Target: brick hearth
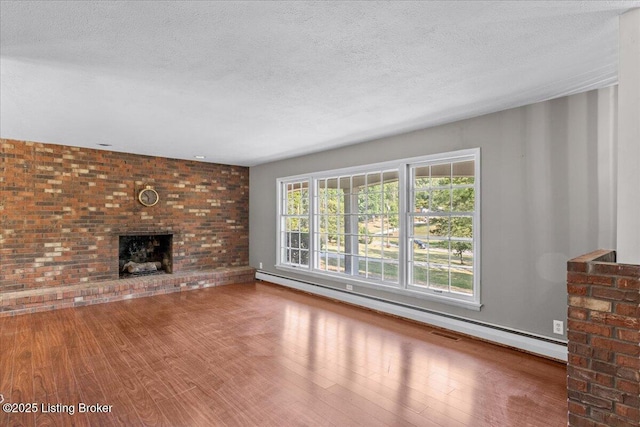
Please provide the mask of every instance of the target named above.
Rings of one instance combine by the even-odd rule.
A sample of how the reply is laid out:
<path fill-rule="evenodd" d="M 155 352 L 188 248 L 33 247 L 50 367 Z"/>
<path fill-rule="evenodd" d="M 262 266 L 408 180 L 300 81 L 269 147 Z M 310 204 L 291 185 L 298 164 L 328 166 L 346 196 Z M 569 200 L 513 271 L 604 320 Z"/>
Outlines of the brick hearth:
<path fill-rule="evenodd" d="M 51 288 L 44 288 L 4 293 L 0 293 L 0 317 L 11 316 L 22 314 L 95 304 L 190 290 L 235 283 L 244 283 L 254 281 L 255 271 L 252 267 L 233 267 L 213 270 L 160 275 L 103 281 Z"/>

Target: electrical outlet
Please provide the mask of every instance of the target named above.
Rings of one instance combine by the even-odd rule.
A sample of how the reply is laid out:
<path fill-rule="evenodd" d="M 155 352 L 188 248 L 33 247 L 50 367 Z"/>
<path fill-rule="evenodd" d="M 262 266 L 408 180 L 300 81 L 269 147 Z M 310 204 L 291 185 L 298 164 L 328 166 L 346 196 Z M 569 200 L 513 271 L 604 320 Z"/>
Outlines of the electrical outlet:
<path fill-rule="evenodd" d="M 351 291 L 353 290 L 353 286 L 349 284 L 346 285 L 346 290 Z"/>
<path fill-rule="evenodd" d="M 564 333 L 564 322 L 559 320 L 554 320 L 553 323 L 553 333 L 563 335 Z"/>
<path fill-rule="evenodd" d="M 261 261 L 259 264 L 259 269 L 262 269 L 263 268 L 263 264 Z"/>

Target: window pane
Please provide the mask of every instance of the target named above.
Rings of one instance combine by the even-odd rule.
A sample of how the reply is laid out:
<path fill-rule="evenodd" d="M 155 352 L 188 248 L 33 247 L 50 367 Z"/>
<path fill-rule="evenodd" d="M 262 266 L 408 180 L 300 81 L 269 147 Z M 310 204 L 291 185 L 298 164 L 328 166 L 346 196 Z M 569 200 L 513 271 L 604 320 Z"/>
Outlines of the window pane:
<path fill-rule="evenodd" d="M 457 238 L 472 238 L 473 234 L 472 217 L 451 217 L 451 236 Z"/>
<path fill-rule="evenodd" d="M 426 213 L 430 209 L 429 202 L 430 196 L 430 192 L 425 190 L 426 191 L 414 191 L 414 198 L 413 202 L 414 206 L 414 212 L 419 213 Z"/>
<path fill-rule="evenodd" d="M 463 242 L 451 241 L 451 261 L 452 265 L 469 266 L 473 266 L 473 244 L 471 241 L 467 242 Z"/>
<path fill-rule="evenodd" d="M 453 174 L 453 185 L 473 185 L 475 180 L 474 181 L 475 171 L 475 163 L 472 159 L 471 161 L 453 163 L 452 176 Z"/>
<path fill-rule="evenodd" d="M 429 261 L 429 254 L 428 247 L 425 242 L 418 240 L 414 240 L 414 243 L 412 253 L 412 258 L 415 263 L 425 263 Z"/>
<path fill-rule="evenodd" d="M 325 253 L 323 257 L 325 267 L 327 271 L 335 271 L 337 262 L 333 255 L 329 253 Z"/>
<path fill-rule="evenodd" d="M 451 209 L 451 190 L 447 189 L 442 189 L 440 190 L 434 190 L 430 192 L 430 210 L 435 212 L 450 211 Z"/>
<path fill-rule="evenodd" d="M 348 177 L 341 177 L 339 183 L 340 181 L 340 190 L 341 190 L 343 194 L 347 194 L 347 195 L 352 193 L 351 188 L 351 178 L 347 176 Z"/>
<path fill-rule="evenodd" d="M 414 219 L 413 228 L 412 233 L 415 238 L 419 239 L 424 240 L 428 239 L 429 235 L 429 225 L 427 217 L 419 217 Z M 419 241 L 414 243 L 420 245 Z"/>
<path fill-rule="evenodd" d="M 463 212 L 470 212 L 474 211 L 475 206 L 474 189 L 472 188 L 454 188 L 452 192 L 452 211 Z"/>
<path fill-rule="evenodd" d="M 392 263 L 386 262 L 384 263 L 383 272 L 383 280 L 390 282 L 397 283 L 398 283 L 398 276 L 399 278 L 398 269 L 398 264 L 396 263 Z"/>
<path fill-rule="evenodd" d="M 433 165 L 431 167 L 431 185 L 435 187 L 442 186 L 449 186 L 451 183 L 451 166 L 450 162 L 445 164 Z"/>
<path fill-rule="evenodd" d="M 338 190 L 329 190 L 327 198 L 327 209 L 329 213 L 334 214 L 344 214 L 344 203 L 342 195 Z"/>
<path fill-rule="evenodd" d="M 469 267 L 469 268 L 462 267 L 460 268 L 452 269 L 451 274 L 451 291 L 456 292 L 472 295 L 473 291 L 473 269 Z"/>
<path fill-rule="evenodd" d="M 323 251 L 327 249 L 328 241 L 328 234 L 324 233 L 323 233 L 319 235 L 318 245 L 319 243 L 319 250 Z"/>
<path fill-rule="evenodd" d="M 293 249 L 289 251 L 290 256 L 290 260 L 289 261 L 293 264 L 300 264 L 300 254 L 299 250 L 295 249 Z"/>
<path fill-rule="evenodd" d="M 323 213 L 326 212 L 327 206 L 327 181 L 323 179 L 319 179 L 316 183 L 316 197 L 317 201 L 318 211 Z"/>
<path fill-rule="evenodd" d="M 305 233 L 300 233 L 300 248 L 305 249 L 309 249 L 309 233 L 307 232 Z"/>
<path fill-rule="evenodd" d="M 321 215 L 318 219 L 318 225 L 319 229 L 318 231 L 323 234 L 328 233 L 328 217 L 325 215 Z"/>
<path fill-rule="evenodd" d="M 330 226 L 330 230 L 334 232 L 335 233 L 343 233 L 345 229 L 344 226 L 344 217 L 339 215 L 336 215 L 329 218 L 331 219 L 329 220 L 333 219 L 333 227 L 331 223 Z"/>
<path fill-rule="evenodd" d="M 285 203 L 286 214 L 291 215 L 297 214 L 297 205 L 295 201 L 295 193 L 291 191 L 287 194 L 286 198 Z"/>
<path fill-rule="evenodd" d="M 286 218 L 285 223 L 285 231 L 291 231 L 293 228 L 294 223 L 295 223 L 297 227 L 297 219 L 291 218 Z"/>
<path fill-rule="evenodd" d="M 429 287 L 434 289 L 449 290 L 449 270 L 447 266 L 442 266 L 435 264 L 429 264 L 428 270 L 429 278 Z"/>
<path fill-rule="evenodd" d="M 374 218 L 370 216 L 366 215 L 360 215 L 358 222 L 358 231 L 359 239 L 364 239 L 370 234 L 374 234 L 369 230 L 373 225 Z"/>
<path fill-rule="evenodd" d="M 327 270 L 327 253 L 325 252 L 319 252 L 318 257 L 318 266 L 317 268 L 321 270 Z"/>
<path fill-rule="evenodd" d="M 412 271 L 412 281 L 414 285 L 424 286 L 428 286 L 428 270 L 426 265 L 420 265 L 414 264 Z"/>
<path fill-rule="evenodd" d="M 417 189 L 427 189 L 430 185 L 430 166 L 420 167 L 414 168 L 414 178 L 413 176 L 414 181 L 413 186 Z"/>
<path fill-rule="evenodd" d="M 337 254 L 337 260 L 338 262 L 336 268 L 338 272 L 340 272 L 344 273 L 345 271 L 345 257 L 343 254 L 339 254 L 338 256 Z"/>
<path fill-rule="evenodd" d="M 319 214 L 323 214 L 327 213 L 327 203 L 326 194 L 319 194 L 317 198 L 317 209 Z"/>
<path fill-rule="evenodd" d="M 371 173 L 367 174 L 367 181 L 366 186 L 367 184 L 368 191 L 379 191 L 379 188 L 375 188 L 374 186 L 381 183 L 381 174 L 378 172 L 374 172 L 376 173 Z"/>
<path fill-rule="evenodd" d="M 309 261 L 309 251 L 307 250 L 301 250 L 300 253 L 300 264 L 304 265 L 308 265 Z"/>
<path fill-rule="evenodd" d="M 369 258 L 367 261 L 367 277 L 372 278 L 378 280 L 382 280 L 382 261 L 377 259 L 373 259 Z"/>
<path fill-rule="evenodd" d="M 429 239 L 438 238 L 448 238 L 450 231 L 449 227 L 450 219 L 449 217 L 431 217 L 429 225 Z"/>
<path fill-rule="evenodd" d="M 377 215 L 381 215 L 384 211 L 384 193 L 381 192 L 383 191 L 380 191 L 370 194 L 370 198 L 371 208 L 369 212 Z"/>
<path fill-rule="evenodd" d="M 355 175 L 353 176 L 352 177 L 352 193 L 358 192 L 360 190 L 365 186 L 366 186 L 366 180 L 365 175 Z"/>
<path fill-rule="evenodd" d="M 363 256 L 361 257 L 365 257 L 367 256 L 368 248 L 368 244 L 371 240 L 371 237 L 366 236 L 366 237 L 361 236 L 361 240 L 359 240 L 358 250 L 357 254 Z"/>
<path fill-rule="evenodd" d="M 429 243 L 429 262 L 447 265 L 449 264 L 450 255 L 449 246 L 449 242 L 445 240 L 430 240 Z"/>
<path fill-rule="evenodd" d="M 366 258 L 364 257 L 353 257 L 354 262 L 357 262 L 357 275 L 363 278 L 367 276 L 367 271 Z"/>
<path fill-rule="evenodd" d="M 303 214 L 308 215 L 309 211 L 309 193 L 308 189 L 301 189 L 300 193 L 299 214 Z"/>
<path fill-rule="evenodd" d="M 399 176 L 398 171 L 396 170 L 392 170 L 390 171 L 385 171 L 383 174 L 383 181 L 385 185 L 390 183 L 397 182 L 398 182 Z"/>
<path fill-rule="evenodd" d="M 389 248 L 396 253 L 396 259 L 397 255 L 399 243 L 399 232 L 398 228 L 399 218 L 396 216 L 387 216 L 383 218 L 383 223 L 382 236 L 384 241 L 385 247 Z"/>
<path fill-rule="evenodd" d="M 378 224 L 379 229 L 378 232 L 382 237 L 386 237 L 392 229 L 390 225 L 390 220 L 391 222 L 392 217 L 388 215 L 381 215 L 379 218 L 379 226 Z"/>
<path fill-rule="evenodd" d="M 290 243 L 290 247 L 293 248 L 299 249 L 300 247 L 300 233 L 298 232 L 290 232 L 289 235 Z"/>
<path fill-rule="evenodd" d="M 376 236 L 371 238 L 371 242 L 369 244 L 369 256 L 380 257 L 381 257 L 383 249 L 383 239 L 380 237 Z"/>

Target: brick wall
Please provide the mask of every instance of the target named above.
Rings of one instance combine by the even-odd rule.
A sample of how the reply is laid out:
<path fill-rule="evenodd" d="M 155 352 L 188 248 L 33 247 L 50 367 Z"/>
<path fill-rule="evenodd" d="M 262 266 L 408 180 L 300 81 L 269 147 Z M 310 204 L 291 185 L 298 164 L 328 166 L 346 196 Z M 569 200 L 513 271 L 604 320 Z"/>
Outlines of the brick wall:
<path fill-rule="evenodd" d="M 0 139 L 0 291 L 53 287 L 93 281 L 118 279 L 118 235 L 128 233 L 150 234 L 160 231 L 173 234 L 173 272 L 197 271 L 205 269 L 248 265 L 248 230 L 249 168 L 144 156 L 98 150 Z M 160 194 L 160 202 L 152 207 L 145 207 L 137 201 L 137 192 L 146 185 L 150 185 Z"/>
<path fill-rule="evenodd" d="M 640 426 L 640 265 L 615 264 L 615 251 L 597 251 L 572 260 L 568 264 L 568 394 L 569 426 Z"/>

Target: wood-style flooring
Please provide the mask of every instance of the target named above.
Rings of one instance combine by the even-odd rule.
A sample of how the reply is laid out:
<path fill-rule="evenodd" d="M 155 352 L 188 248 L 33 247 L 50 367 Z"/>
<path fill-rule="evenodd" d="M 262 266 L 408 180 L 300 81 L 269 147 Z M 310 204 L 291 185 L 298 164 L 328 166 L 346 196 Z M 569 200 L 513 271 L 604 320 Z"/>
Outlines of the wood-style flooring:
<path fill-rule="evenodd" d="M 507 426 L 566 426 L 566 365 L 446 332 L 269 284 L 232 285 L 84 307 L 0 319 L 0 391 L 6 404 L 24 404 L 22 410 L 36 406 L 37 413 L 0 413 L 0 426 L 53 426 L 57 425 L 100 426 L 299 426 Z M 79 413 L 80 405 L 111 405 L 111 413 Z"/>

